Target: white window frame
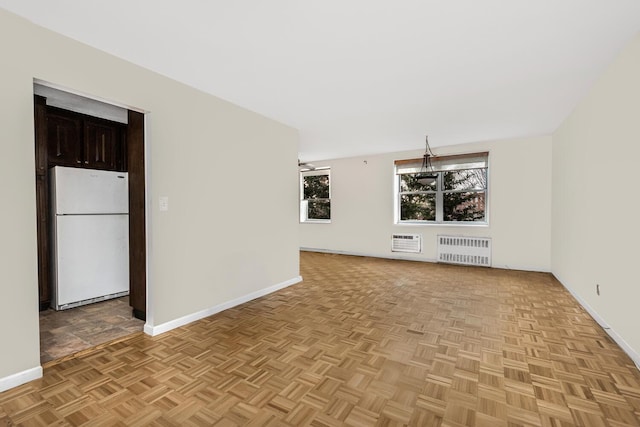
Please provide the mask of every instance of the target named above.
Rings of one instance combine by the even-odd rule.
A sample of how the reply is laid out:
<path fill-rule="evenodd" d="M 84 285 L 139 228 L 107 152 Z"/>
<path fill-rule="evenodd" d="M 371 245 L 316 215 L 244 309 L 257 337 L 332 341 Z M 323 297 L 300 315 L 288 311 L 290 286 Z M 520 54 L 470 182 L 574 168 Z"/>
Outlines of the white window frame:
<path fill-rule="evenodd" d="M 437 190 L 423 193 L 435 193 L 436 220 L 401 220 L 401 196 L 409 192 L 400 192 L 401 175 L 405 173 L 419 173 L 424 172 L 423 159 L 404 160 L 396 161 L 394 179 L 394 222 L 398 225 L 426 225 L 449 226 L 489 226 L 489 182 L 490 169 L 488 152 L 432 157 L 431 161 L 434 168 L 427 171 L 437 173 Z M 481 169 L 486 169 L 487 184 L 484 190 L 485 198 L 484 221 L 444 221 L 444 193 L 467 192 L 462 190 L 458 191 L 444 190 L 443 173 L 450 170 Z M 468 192 L 481 192 L 478 190 L 472 190 Z"/>
<path fill-rule="evenodd" d="M 315 199 L 318 200 L 326 200 L 331 204 L 331 194 L 332 180 L 330 170 L 327 166 L 323 168 L 318 168 L 311 170 L 306 170 L 300 171 L 299 188 L 299 194 L 300 202 L 299 206 L 300 222 L 303 223 L 331 223 L 331 213 L 329 219 L 322 219 L 308 218 L 308 199 L 304 199 L 304 178 L 310 176 L 319 176 L 326 175 L 329 179 L 329 199 Z"/>

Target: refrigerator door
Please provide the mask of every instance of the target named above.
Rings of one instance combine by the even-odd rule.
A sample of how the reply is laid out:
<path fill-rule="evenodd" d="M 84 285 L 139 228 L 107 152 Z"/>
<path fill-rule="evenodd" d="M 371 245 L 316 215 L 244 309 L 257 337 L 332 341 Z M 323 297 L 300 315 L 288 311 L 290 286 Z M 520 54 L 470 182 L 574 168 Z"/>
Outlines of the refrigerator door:
<path fill-rule="evenodd" d="M 128 213 L 128 176 L 126 172 L 120 172 L 73 168 L 57 166 L 51 170 L 52 177 L 51 182 L 55 215 L 79 214 L 115 214 Z"/>
<path fill-rule="evenodd" d="M 54 300 L 57 310 L 66 304 L 129 291 L 128 215 L 69 215 L 71 216 L 56 216 L 56 235 L 54 252 L 56 259 Z"/>

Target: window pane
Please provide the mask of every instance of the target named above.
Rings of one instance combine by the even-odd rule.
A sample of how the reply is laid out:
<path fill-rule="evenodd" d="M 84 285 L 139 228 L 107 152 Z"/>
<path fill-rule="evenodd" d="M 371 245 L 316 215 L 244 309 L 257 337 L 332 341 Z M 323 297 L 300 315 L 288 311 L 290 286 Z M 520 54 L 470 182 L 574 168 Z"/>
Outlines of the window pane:
<path fill-rule="evenodd" d="M 304 192 L 304 199 L 329 199 L 329 175 L 317 175 L 315 176 L 305 176 L 303 184 Z"/>
<path fill-rule="evenodd" d="M 401 195 L 400 202 L 400 216 L 401 220 L 420 220 L 435 221 L 436 217 L 436 212 L 435 208 L 436 202 L 436 198 L 435 194 L 411 194 L 407 195 Z"/>
<path fill-rule="evenodd" d="M 444 221 L 485 221 L 485 192 L 461 192 L 459 193 L 443 193 L 443 201 Z"/>
<path fill-rule="evenodd" d="M 309 200 L 307 206 L 307 219 L 330 219 L 330 200 Z"/>
<path fill-rule="evenodd" d="M 400 175 L 400 192 L 417 191 L 437 191 L 437 174 L 429 174 L 413 173 L 411 174 L 404 174 Z"/>
<path fill-rule="evenodd" d="M 443 184 L 444 190 L 481 190 L 486 189 L 487 180 L 486 177 L 486 169 L 465 169 L 461 170 L 456 170 L 443 172 Z"/>

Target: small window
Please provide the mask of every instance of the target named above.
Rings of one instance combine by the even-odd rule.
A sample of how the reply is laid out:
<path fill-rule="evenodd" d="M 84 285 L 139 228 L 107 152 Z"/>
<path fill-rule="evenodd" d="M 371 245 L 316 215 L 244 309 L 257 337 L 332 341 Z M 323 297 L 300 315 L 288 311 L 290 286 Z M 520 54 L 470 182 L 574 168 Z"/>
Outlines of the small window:
<path fill-rule="evenodd" d="M 305 171 L 300 173 L 301 180 L 300 185 L 300 222 L 330 222 L 331 216 L 331 206 L 330 173 L 328 169 Z"/>
<path fill-rule="evenodd" d="M 488 153 L 477 153 L 466 155 L 431 157 L 430 166 L 425 170 L 421 159 L 405 160 L 396 161 L 397 223 L 487 223 L 487 203 Z"/>

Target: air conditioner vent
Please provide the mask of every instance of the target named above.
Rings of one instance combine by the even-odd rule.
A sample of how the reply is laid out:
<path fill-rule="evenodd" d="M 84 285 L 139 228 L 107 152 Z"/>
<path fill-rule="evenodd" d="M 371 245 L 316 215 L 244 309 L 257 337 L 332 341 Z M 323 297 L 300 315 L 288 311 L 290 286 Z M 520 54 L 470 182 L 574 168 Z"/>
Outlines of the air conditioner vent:
<path fill-rule="evenodd" d="M 417 253 L 421 253 L 421 236 L 416 234 L 393 234 L 392 237 L 392 244 L 391 251 L 394 252 Z"/>

